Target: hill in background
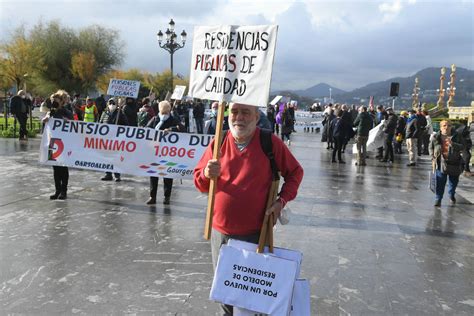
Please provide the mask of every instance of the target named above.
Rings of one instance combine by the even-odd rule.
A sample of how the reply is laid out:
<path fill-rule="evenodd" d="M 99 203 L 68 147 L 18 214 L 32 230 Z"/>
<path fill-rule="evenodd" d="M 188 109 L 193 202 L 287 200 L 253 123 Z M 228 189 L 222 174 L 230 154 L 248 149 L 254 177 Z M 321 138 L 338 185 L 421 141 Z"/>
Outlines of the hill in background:
<path fill-rule="evenodd" d="M 360 88 L 355 89 L 349 92 L 331 86 L 325 83 L 321 83 L 304 90 L 290 90 L 275 92 L 271 94 L 291 95 L 293 99 L 297 100 L 304 106 L 310 105 L 315 101 L 322 101 L 324 97 L 329 97 L 329 88 L 332 89 L 332 97 L 335 102 L 354 104 L 367 104 L 370 96 L 374 96 L 375 104 L 391 104 L 392 100 L 389 96 L 391 81 L 400 83 L 399 96 L 396 100 L 396 105 L 409 108 L 411 104 L 413 90 L 416 76 L 418 77 L 420 90 L 419 99 L 421 102 L 436 103 L 438 99 L 437 92 L 440 82 L 440 68 L 430 67 L 419 71 L 413 75 L 408 77 L 397 77 L 382 81 L 369 84 Z M 455 105 L 460 106 L 469 106 L 474 99 L 474 71 L 465 68 L 457 67 L 455 84 L 456 90 L 455 101 Z M 448 82 L 450 81 L 451 67 L 446 67 L 445 81 L 444 88 L 448 87 Z M 445 101 L 448 99 L 446 94 Z"/>

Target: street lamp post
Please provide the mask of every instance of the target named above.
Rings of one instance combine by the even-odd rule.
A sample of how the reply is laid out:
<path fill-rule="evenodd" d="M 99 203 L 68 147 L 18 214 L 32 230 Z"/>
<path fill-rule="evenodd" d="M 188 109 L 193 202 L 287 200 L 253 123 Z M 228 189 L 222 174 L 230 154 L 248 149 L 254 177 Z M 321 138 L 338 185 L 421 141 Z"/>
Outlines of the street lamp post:
<path fill-rule="evenodd" d="M 448 104 L 448 108 L 454 106 L 454 99 L 456 87 L 455 86 L 455 77 L 456 67 L 453 63 L 451 66 L 450 82 L 448 83 L 449 87 L 447 88 L 448 96 L 449 94 Z"/>
<path fill-rule="evenodd" d="M 445 104 L 444 99 L 445 93 L 444 84 L 446 69 L 447 68 L 443 67 L 441 69 L 440 84 L 440 88 L 438 89 L 437 90 L 439 98 L 437 104 L 438 111 L 440 111 L 444 109 Z"/>
<path fill-rule="evenodd" d="M 172 18 L 169 23 L 169 27 L 164 34 L 163 34 L 161 30 L 157 33 L 158 42 L 160 47 L 164 49 L 170 53 L 170 57 L 171 79 L 171 93 L 173 90 L 173 56 L 176 51 L 184 47 L 186 40 L 187 33 L 183 30 L 181 34 L 181 44 L 176 41 L 177 37 L 176 33 L 174 31 L 175 23 Z M 163 43 L 163 36 L 166 35 L 166 39 Z"/>
<path fill-rule="evenodd" d="M 329 88 L 329 102 L 332 103 L 332 88 Z"/>
<path fill-rule="evenodd" d="M 415 110 L 418 110 L 419 104 L 419 98 L 418 98 L 420 90 L 419 85 L 419 79 L 417 76 L 415 79 L 415 83 L 412 96 L 413 98 L 412 104 L 412 108 Z"/>

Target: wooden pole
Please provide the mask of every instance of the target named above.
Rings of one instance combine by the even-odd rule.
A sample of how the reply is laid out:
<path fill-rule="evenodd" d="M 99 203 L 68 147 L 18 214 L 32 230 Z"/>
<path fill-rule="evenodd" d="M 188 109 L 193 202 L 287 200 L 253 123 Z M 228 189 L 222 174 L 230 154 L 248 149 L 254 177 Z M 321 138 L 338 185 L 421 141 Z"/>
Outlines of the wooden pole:
<path fill-rule="evenodd" d="M 273 228 L 274 214 L 269 215 L 265 215 L 263 222 L 261 231 L 260 233 L 259 242 L 257 250 L 258 253 L 263 253 L 265 245 L 268 244 L 269 246 L 270 252 L 273 252 Z M 271 185 L 268 196 L 267 201 L 267 209 L 271 207 L 275 201 L 277 196 L 279 185 L 279 180 L 274 180 Z"/>
<path fill-rule="evenodd" d="M 209 190 L 207 211 L 206 216 L 206 220 L 204 234 L 204 239 L 209 240 L 211 236 L 213 215 L 216 189 L 217 179 L 211 179 L 210 184 Z M 213 159 L 220 159 L 220 149 L 222 141 L 223 131 L 223 124 L 226 102 L 220 102 L 218 108 L 216 131 L 214 140 L 213 155 Z"/>

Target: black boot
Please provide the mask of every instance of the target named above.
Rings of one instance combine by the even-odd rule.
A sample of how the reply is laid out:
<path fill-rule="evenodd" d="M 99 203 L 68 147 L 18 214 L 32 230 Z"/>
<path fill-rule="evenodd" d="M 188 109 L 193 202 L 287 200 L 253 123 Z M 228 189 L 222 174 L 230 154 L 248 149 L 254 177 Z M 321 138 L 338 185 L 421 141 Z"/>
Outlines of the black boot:
<path fill-rule="evenodd" d="M 60 195 L 60 191 L 58 190 L 56 190 L 54 194 L 50 196 L 51 201 L 52 200 L 54 200 L 58 199 L 59 195 Z"/>
<path fill-rule="evenodd" d="M 59 200 L 63 200 L 67 199 L 67 186 L 62 185 L 61 191 L 58 197 Z"/>

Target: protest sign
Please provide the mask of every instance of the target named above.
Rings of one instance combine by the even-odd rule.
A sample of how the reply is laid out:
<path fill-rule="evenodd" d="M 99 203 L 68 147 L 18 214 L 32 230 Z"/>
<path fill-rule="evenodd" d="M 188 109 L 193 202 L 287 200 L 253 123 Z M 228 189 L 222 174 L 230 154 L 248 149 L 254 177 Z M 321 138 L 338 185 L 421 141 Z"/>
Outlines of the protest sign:
<path fill-rule="evenodd" d="M 207 99 L 229 102 L 237 102 L 257 106 L 267 106 L 278 27 L 273 25 L 264 25 L 262 26 L 199 26 L 194 28 L 193 46 L 191 66 L 189 95 L 196 98 Z"/>
<path fill-rule="evenodd" d="M 45 127 L 42 138 L 40 150 L 40 163 L 48 165 L 58 165 L 90 170 L 114 172 L 140 176 L 151 176 L 171 178 L 192 178 L 194 168 L 212 139 L 213 135 L 197 135 L 185 133 L 167 133 L 149 128 L 91 123 L 79 121 L 71 121 L 56 119 L 50 119 Z"/>
<path fill-rule="evenodd" d="M 280 100 L 281 98 L 282 100 L 282 96 L 278 96 L 280 95 L 276 96 L 275 96 L 270 103 L 271 105 L 275 106 Z"/>
<path fill-rule="evenodd" d="M 291 299 L 296 276 L 297 262 L 276 257 L 272 255 L 260 254 L 242 249 L 237 249 L 227 245 L 223 245 L 220 250 L 218 262 L 210 294 L 211 299 L 222 303 L 231 305 L 262 313 L 277 315 L 286 315 L 290 308 Z"/>
<path fill-rule="evenodd" d="M 172 95 L 171 95 L 170 99 L 177 100 L 181 100 L 184 94 L 186 87 L 187 86 L 176 85 Z"/>
<path fill-rule="evenodd" d="M 137 98 L 138 96 L 139 89 L 140 85 L 140 81 L 125 80 L 119 79 L 110 79 L 110 82 L 108 87 L 107 94 L 112 96 L 125 97 Z"/>
<path fill-rule="evenodd" d="M 383 121 L 369 131 L 368 140 L 366 145 L 367 147 L 367 151 L 376 151 L 378 148 L 383 146 L 383 134 L 384 134 L 383 130 L 384 126 Z M 353 144 L 353 152 L 355 155 L 358 151 L 357 150 L 357 144 Z"/>

